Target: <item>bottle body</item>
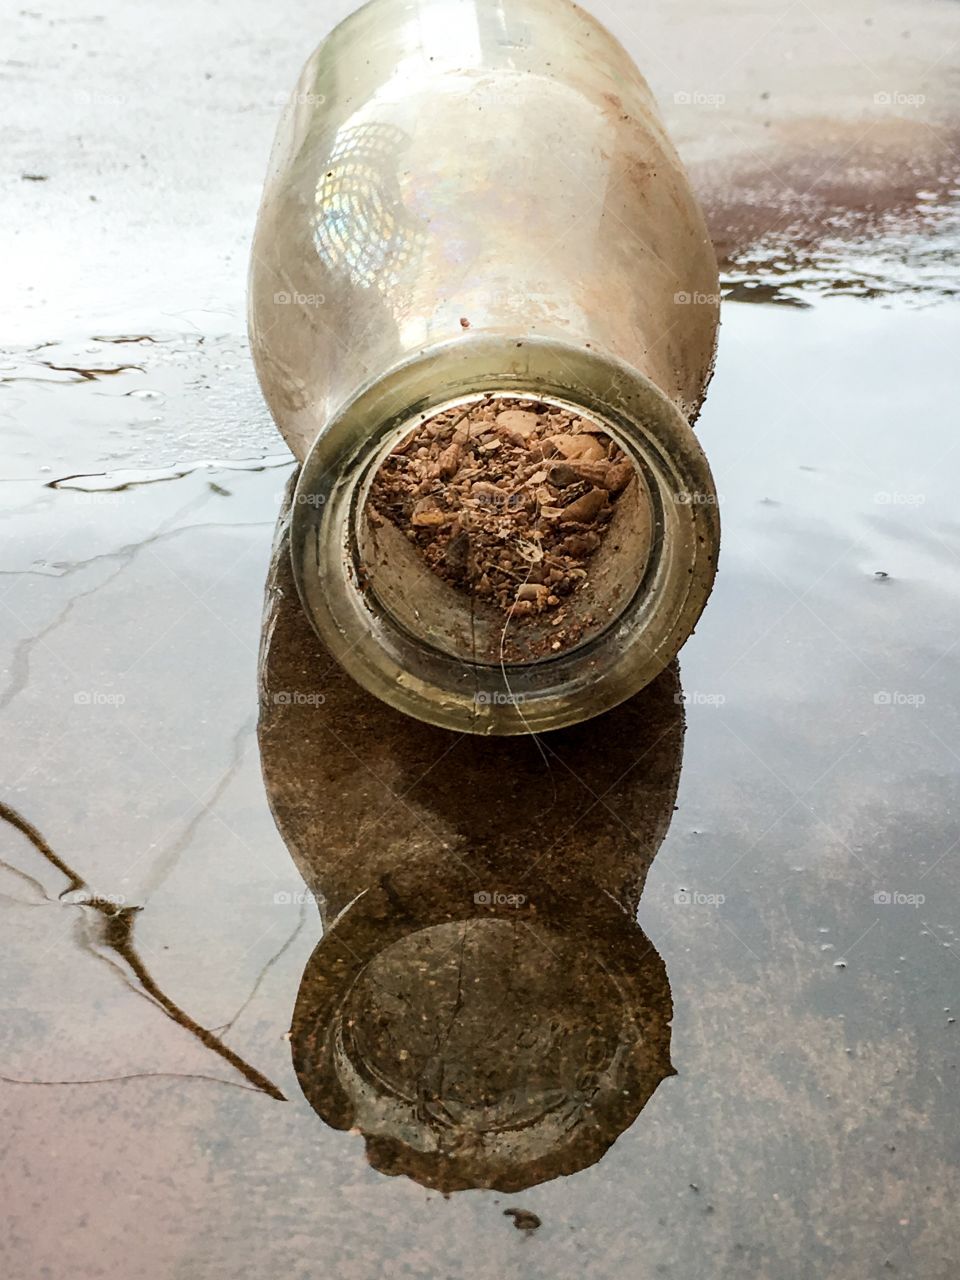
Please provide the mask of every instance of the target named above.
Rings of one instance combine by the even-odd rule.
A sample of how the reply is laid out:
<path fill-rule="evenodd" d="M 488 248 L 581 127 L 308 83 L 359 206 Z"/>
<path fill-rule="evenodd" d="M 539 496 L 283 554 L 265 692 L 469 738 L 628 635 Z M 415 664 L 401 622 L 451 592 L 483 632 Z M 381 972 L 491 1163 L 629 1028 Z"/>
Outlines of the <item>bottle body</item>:
<path fill-rule="evenodd" d="M 709 379 L 715 349 L 718 287 L 714 255 L 698 208 L 642 78 L 623 48 L 581 8 L 557 0 L 373 0 L 338 27 L 311 58 L 281 122 L 258 222 L 251 268 L 251 341 L 261 385 L 278 425 L 303 466 L 294 514 L 292 553 L 303 604 L 332 653 L 370 691 L 424 720 L 474 732 L 510 733 L 560 727 L 615 705 L 662 671 L 691 631 L 712 586 L 719 535 L 713 480 L 691 428 Z M 573 652 L 535 662 L 480 660 L 457 641 L 457 622 L 433 618 L 411 584 L 407 610 L 393 608 L 363 559 L 362 503 L 377 465 L 409 428 L 429 413 L 491 395 L 523 397 L 587 414 L 617 441 L 642 476 L 653 539 L 641 574 L 601 609 L 604 627 Z"/>

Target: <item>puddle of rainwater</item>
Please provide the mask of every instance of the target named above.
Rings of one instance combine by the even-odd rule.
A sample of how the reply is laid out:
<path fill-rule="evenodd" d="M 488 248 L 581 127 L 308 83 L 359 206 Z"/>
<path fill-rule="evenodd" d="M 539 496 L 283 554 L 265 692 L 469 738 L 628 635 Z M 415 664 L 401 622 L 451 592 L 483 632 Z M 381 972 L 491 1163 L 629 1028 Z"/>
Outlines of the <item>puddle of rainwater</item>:
<path fill-rule="evenodd" d="M 720 491 L 725 536 L 717 589 L 679 668 L 602 721 L 543 740 L 488 744 L 405 722 L 362 694 L 321 654 L 270 548 L 289 470 L 258 408 L 231 437 L 217 421 L 245 358 L 241 346 L 180 349 L 179 340 L 32 353 L 62 367 L 144 366 L 106 377 L 37 382 L 18 365 L 0 398 L 23 431 L 9 446 L 19 475 L 6 556 L 3 719 L 9 754 L 5 803 L 32 826 L 4 824 L 0 892 L 7 943 L 0 1057 L 8 1162 L 3 1201 L 36 1275 L 57 1270 L 65 1238 L 75 1274 L 121 1274 L 133 1239 L 140 1276 L 313 1274 L 317 1256 L 333 1274 L 636 1275 L 640 1252 L 644 1274 L 782 1274 L 782 1258 L 804 1258 L 810 1275 L 947 1275 L 956 1192 L 957 948 L 957 524 L 953 389 L 960 309 L 949 288 L 853 298 L 760 265 L 740 280 L 809 305 L 726 304 L 717 374 L 699 427 Z M 854 254 L 840 276 L 867 278 Z"/>

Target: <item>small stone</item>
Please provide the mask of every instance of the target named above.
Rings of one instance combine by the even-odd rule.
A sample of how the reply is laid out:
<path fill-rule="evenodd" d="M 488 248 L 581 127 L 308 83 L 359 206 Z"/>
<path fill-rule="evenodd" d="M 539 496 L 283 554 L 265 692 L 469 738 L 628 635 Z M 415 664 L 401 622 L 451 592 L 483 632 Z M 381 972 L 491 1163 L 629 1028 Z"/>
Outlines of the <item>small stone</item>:
<path fill-rule="evenodd" d="M 459 468 L 462 456 L 462 447 L 456 443 L 452 443 L 441 452 L 438 459 L 438 468 L 440 479 L 451 479 L 456 473 Z"/>
<path fill-rule="evenodd" d="M 411 523 L 416 527 L 438 527 L 447 523 L 451 518 L 448 514 L 438 508 L 434 500 L 430 498 L 423 498 L 415 506 L 411 518 Z"/>
<path fill-rule="evenodd" d="M 604 486 L 611 493 L 620 493 L 626 488 L 635 473 L 634 465 L 628 461 L 618 464 L 609 465 Z"/>
<path fill-rule="evenodd" d="M 541 1220 L 534 1212 L 515 1208 L 508 1208 L 503 1210 L 504 1216 L 512 1217 L 516 1229 L 527 1232 L 535 1231 L 541 1226 Z"/>
<path fill-rule="evenodd" d="M 517 591 L 517 601 L 532 601 L 539 609 L 544 606 L 550 593 L 546 586 L 528 582 L 520 586 Z"/>
<path fill-rule="evenodd" d="M 599 547 L 601 539 L 596 533 L 589 531 L 572 534 L 565 538 L 560 545 L 560 550 L 569 555 L 579 558 L 590 555 Z"/>
<path fill-rule="evenodd" d="M 496 429 L 512 442 L 524 447 L 527 445 L 529 438 L 539 425 L 539 419 L 538 415 L 527 410 L 516 409 L 504 411 L 498 414 L 495 420 Z"/>
<path fill-rule="evenodd" d="M 581 480 L 578 470 L 567 462 L 553 463 L 547 471 L 546 475 L 551 484 L 560 488 L 565 488 L 576 483 Z"/>
<path fill-rule="evenodd" d="M 585 433 L 580 435 L 564 434 L 559 434 L 552 437 L 551 442 L 556 449 L 568 460 L 587 461 L 600 461 L 604 459 L 606 451 L 602 441 L 594 436 Z"/>
<path fill-rule="evenodd" d="M 563 509 L 563 522 L 588 523 L 593 521 L 607 505 L 608 499 L 605 491 L 598 489 L 592 489 Z"/>

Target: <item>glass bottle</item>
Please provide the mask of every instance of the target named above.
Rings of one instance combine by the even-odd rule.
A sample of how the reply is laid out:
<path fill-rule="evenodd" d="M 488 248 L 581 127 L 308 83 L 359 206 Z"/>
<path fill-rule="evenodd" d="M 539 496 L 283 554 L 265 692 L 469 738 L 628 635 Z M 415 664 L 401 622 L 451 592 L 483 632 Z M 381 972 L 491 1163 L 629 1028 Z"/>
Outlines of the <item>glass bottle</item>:
<path fill-rule="evenodd" d="M 475 733 L 510 734 L 553 729 L 589 718 L 620 703 L 663 670 L 692 631 L 712 587 L 719 545 L 719 519 L 710 468 L 691 428 L 712 372 L 718 316 L 717 266 L 702 216 L 646 83 L 627 53 L 599 23 L 569 0 L 373 0 L 340 24 L 310 57 L 279 126 L 256 229 L 250 274 L 250 336 L 260 383 L 277 424 L 302 465 L 293 509 L 291 552 L 302 604 L 331 653 L 360 684 L 391 705 L 432 724 Z M 496 624 L 463 593 L 441 589 L 415 553 L 401 545 L 391 557 L 372 544 L 365 499 L 381 462 L 412 429 L 433 414 L 492 395 L 575 412 L 613 437 L 639 476 L 616 539 L 606 538 L 580 605 L 589 621 L 580 644 L 520 659 L 496 638 Z"/>

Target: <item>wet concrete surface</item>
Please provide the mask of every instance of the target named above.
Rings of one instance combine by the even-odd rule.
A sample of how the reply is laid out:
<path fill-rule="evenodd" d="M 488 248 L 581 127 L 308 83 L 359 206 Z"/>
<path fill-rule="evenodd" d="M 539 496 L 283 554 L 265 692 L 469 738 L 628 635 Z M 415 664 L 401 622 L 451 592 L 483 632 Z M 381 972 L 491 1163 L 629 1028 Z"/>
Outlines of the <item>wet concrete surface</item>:
<path fill-rule="evenodd" d="M 604 720 L 533 743 L 479 744 L 397 720 L 325 665 L 270 556 L 292 464 L 260 403 L 241 332 L 244 258 L 277 106 L 310 46 L 346 5 L 309 18 L 290 6 L 166 9 L 161 42 L 133 10 L 49 8 L 17 18 L 1 84 L 14 126 L 1 199 L 13 294 L 0 337 L 0 412 L 4 426 L 2 920 L 0 1259 L 9 1277 L 436 1276 L 910 1277 L 949 1280 L 957 1273 L 958 762 L 957 284 L 955 3 L 776 7 L 732 2 L 712 9 L 598 10 L 651 74 L 723 252 L 726 294 L 718 369 L 698 428 L 713 465 L 725 521 L 720 576 L 705 616 L 674 671 Z M 368 962 L 346 995 L 342 972 Z"/>

